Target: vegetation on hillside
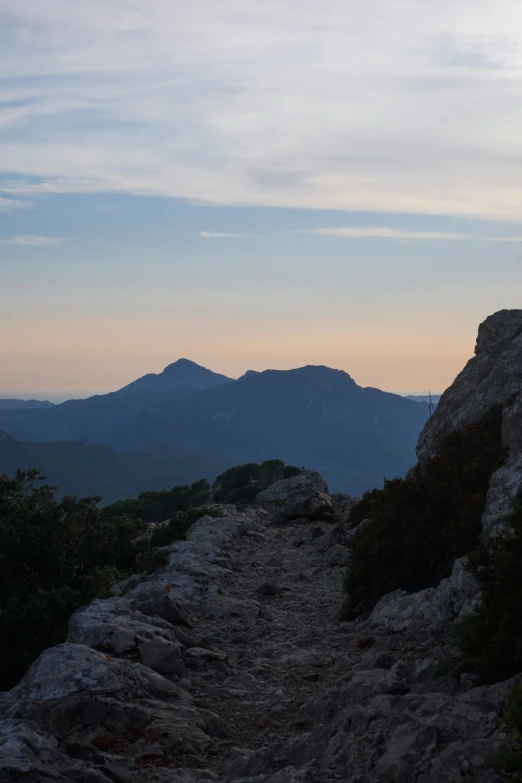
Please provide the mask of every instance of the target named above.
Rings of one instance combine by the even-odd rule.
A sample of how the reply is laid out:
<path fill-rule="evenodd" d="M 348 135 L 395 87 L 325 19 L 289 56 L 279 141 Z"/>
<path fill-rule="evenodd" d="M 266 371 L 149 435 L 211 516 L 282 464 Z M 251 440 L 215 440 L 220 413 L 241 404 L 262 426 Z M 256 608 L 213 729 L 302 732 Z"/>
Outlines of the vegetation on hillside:
<path fill-rule="evenodd" d="M 469 557 L 469 566 L 481 589 L 482 601 L 475 613 L 466 618 L 457 631 L 457 638 L 462 654 L 462 667 L 477 674 L 482 682 L 488 683 L 506 679 L 522 671 L 522 627 L 520 621 L 522 613 L 522 496 L 517 499 L 513 512 L 506 521 L 512 531 L 503 537 L 495 537 L 479 545 Z M 522 718 L 522 701 L 519 712 Z"/>
<path fill-rule="evenodd" d="M 119 501 L 100 510 L 100 497 L 77 498 L 72 495 L 57 499 L 57 488 L 46 484 L 39 470 L 18 471 L 13 479 L 0 474 L 0 691 L 13 686 L 23 675 L 34 659 L 47 647 L 65 640 L 69 617 L 77 608 L 108 592 L 117 583 L 131 574 L 155 570 L 165 563 L 166 553 L 159 548 L 184 538 L 189 527 L 203 515 L 222 516 L 219 508 L 211 505 L 214 500 L 227 503 L 248 502 L 260 491 L 278 479 L 300 472 L 276 459 L 259 465 L 251 464 L 237 467 L 221 475 L 212 488 L 206 479 L 167 490 L 142 492 L 137 498 Z M 155 528 L 151 530 L 150 523 L 160 523 Z"/>
<path fill-rule="evenodd" d="M 251 463 L 231 468 L 218 476 L 213 485 L 213 497 L 216 502 L 238 504 L 249 503 L 253 501 L 256 495 L 278 480 L 291 477 L 300 473 L 301 469 L 294 466 L 287 465 L 281 460 L 271 459 L 260 464 Z"/>
<path fill-rule="evenodd" d="M 169 490 L 155 491 L 146 491 L 141 493 L 135 498 L 126 499 L 105 507 L 102 512 L 103 517 L 107 519 L 124 514 L 134 519 L 139 519 L 147 523 L 165 520 L 170 518 L 177 512 L 199 507 L 209 503 L 211 499 L 211 487 L 206 479 L 202 479 L 192 484 L 176 486 Z"/>
<path fill-rule="evenodd" d="M 17 471 L 15 478 L 0 475 L 0 689 L 10 688 L 21 678 L 32 661 L 47 647 L 64 640 L 68 619 L 73 611 L 127 576 L 143 568 L 147 563 L 156 568 L 160 565 L 158 552 L 144 534 L 145 524 L 128 516 L 114 516 L 108 521 L 98 509 L 99 497 L 78 499 L 69 495 L 57 502 L 56 488 L 45 484 L 38 470 Z"/>
<path fill-rule="evenodd" d="M 470 552 L 477 544 L 481 529 L 481 520 L 491 475 L 505 461 L 505 453 L 501 443 L 501 408 L 495 406 L 479 421 L 449 435 L 441 443 L 438 454 L 423 465 L 418 464 L 402 479 L 385 480 L 384 489 L 367 492 L 351 512 L 350 521 L 354 527 L 367 518 L 372 522 L 362 526 L 352 539 L 350 566 L 346 579 L 346 589 L 360 612 L 369 611 L 383 595 L 399 588 L 409 591 L 416 591 L 436 584 L 451 573 L 454 560 Z"/>

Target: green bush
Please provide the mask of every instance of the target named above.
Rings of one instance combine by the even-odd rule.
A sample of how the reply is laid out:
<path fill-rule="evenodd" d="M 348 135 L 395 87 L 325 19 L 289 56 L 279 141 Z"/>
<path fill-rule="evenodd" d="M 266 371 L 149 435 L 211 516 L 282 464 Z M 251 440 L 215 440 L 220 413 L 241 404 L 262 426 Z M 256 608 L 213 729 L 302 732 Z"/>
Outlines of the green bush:
<path fill-rule="evenodd" d="M 178 512 L 202 506 L 209 503 L 211 499 L 211 487 L 206 479 L 201 479 L 191 485 L 182 485 L 176 486 L 169 490 L 155 491 L 147 491 L 140 493 L 137 498 L 127 499 L 105 507 L 102 512 L 103 517 L 107 519 L 124 514 L 129 517 L 147 522 L 158 522 L 171 518 Z"/>
<path fill-rule="evenodd" d="M 69 496 L 56 500 L 56 488 L 41 483 L 43 479 L 38 470 L 18 471 L 15 478 L 0 475 L 0 689 L 10 688 L 21 678 L 32 661 L 49 645 L 63 641 L 66 635 L 68 619 L 73 611 L 99 594 L 105 594 L 116 583 L 138 569 L 137 559 L 153 551 L 150 542 L 143 535 L 145 527 L 142 522 L 122 516 L 105 520 L 97 506 L 99 499 L 95 497 L 79 499 Z"/>
<path fill-rule="evenodd" d="M 218 508 L 214 507 L 201 506 L 201 507 L 176 512 L 168 524 L 158 527 L 153 533 L 151 537 L 151 544 L 158 547 L 167 546 L 178 540 L 184 540 L 188 530 L 197 520 L 206 515 L 218 518 L 223 516 L 222 512 Z"/>
<path fill-rule="evenodd" d="M 517 498 L 513 512 L 506 521 L 513 531 L 504 537 L 492 538 L 486 543 L 481 543 L 469 557 L 469 567 L 481 589 L 482 601 L 475 613 L 466 618 L 457 630 L 457 639 L 462 655 L 462 667 L 477 674 L 482 682 L 493 682 L 509 678 L 522 670 L 522 626 L 520 620 L 522 613 L 522 498 Z"/>
<path fill-rule="evenodd" d="M 352 539 L 350 565 L 346 580 L 346 589 L 360 612 L 369 611 L 383 595 L 399 588 L 409 591 L 416 591 L 436 584 L 451 573 L 454 560 L 468 553 L 476 544 L 481 531 L 481 521 L 491 474 L 504 462 L 505 454 L 501 442 L 501 409 L 495 406 L 479 421 L 446 437 L 440 446 L 439 453 L 425 464 L 415 466 L 404 479 L 385 480 L 384 489 L 367 492 L 350 513 L 350 524 L 354 526 L 369 518 L 372 524 L 363 525 Z"/>
<path fill-rule="evenodd" d="M 267 460 L 263 464 L 251 463 L 234 467 L 226 471 L 217 477 L 213 486 L 213 497 L 216 502 L 240 505 L 253 502 L 256 495 L 278 480 L 299 474 L 302 470 L 294 466 L 286 466 L 282 460 Z"/>

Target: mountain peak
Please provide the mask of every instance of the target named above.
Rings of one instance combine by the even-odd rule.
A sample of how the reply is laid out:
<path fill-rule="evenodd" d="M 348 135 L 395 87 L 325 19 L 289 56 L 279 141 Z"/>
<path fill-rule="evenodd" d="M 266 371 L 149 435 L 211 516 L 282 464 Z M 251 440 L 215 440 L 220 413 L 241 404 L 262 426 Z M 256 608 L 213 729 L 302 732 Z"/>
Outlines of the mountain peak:
<path fill-rule="evenodd" d="M 138 379 L 119 390 L 118 394 L 127 396 L 169 391 L 182 388 L 190 389 L 197 391 L 208 389 L 231 381 L 228 377 L 214 372 L 186 358 L 181 358 L 166 366 L 161 373 L 150 373 Z"/>
<path fill-rule="evenodd" d="M 170 371 L 186 369 L 191 368 L 198 368 L 207 371 L 204 367 L 188 359 L 184 358 L 181 358 L 168 365 L 164 368 L 163 373 Z"/>

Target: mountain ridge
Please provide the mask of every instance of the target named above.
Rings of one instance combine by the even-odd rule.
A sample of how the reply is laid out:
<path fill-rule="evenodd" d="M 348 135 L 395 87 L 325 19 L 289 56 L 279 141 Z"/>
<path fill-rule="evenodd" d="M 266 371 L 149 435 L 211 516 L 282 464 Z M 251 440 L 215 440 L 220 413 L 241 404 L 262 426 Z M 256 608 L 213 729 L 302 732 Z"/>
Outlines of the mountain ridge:
<path fill-rule="evenodd" d="M 119 391 L 82 400 L 70 400 L 47 410 L 12 411 L 0 413 L 0 428 L 22 440 L 36 442 L 73 440 L 100 443 L 116 450 L 141 449 L 160 444 L 221 455 L 234 464 L 277 458 L 289 463 L 303 465 L 322 472 L 335 490 L 356 494 L 381 484 L 383 477 L 402 476 L 414 462 L 417 437 L 429 414 L 428 406 L 372 387 L 360 387 L 347 372 L 322 365 L 309 365 L 289 370 L 269 370 L 247 373 L 236 380 L 225 379 L 184 359 L 167 366 L 163 374 L 146 376 L 143 387 L 142 378 Z M 193 372 L 201 388 L 177 385 L 182 379 L 193 380 Z"/>

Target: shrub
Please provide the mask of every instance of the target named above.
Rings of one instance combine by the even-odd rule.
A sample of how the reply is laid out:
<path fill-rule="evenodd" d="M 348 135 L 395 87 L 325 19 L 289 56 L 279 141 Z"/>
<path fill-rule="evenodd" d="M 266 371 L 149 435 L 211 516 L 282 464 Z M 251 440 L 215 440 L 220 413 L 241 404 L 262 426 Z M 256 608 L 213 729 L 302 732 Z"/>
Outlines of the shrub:
<path fill-rule="evenodd" d="M 506 707 L 502 715 L 502 721 L 510 735 L 507 743 L 497 751 L 492 760 L 492 766 L 501 774 L 503 779 L 507 779 L 515 783 L 522 783 L 522 687 L 519 685 L 511 691 Z"/>
<path fill-rule="evenodd" d="M 219 475 L 216 479 L 213 486 L 213 497 L 216 502 L 240 505 L 251 503 L 259 493 L 278 480 L 296 475 L 302 470 L 293 466 L 286 466 L 282 460 L 267 460 L 263 464 L 251 463 L 234 467 Z"/>
<path fill-rule="evenodd" d="M 469 567 L 481 589 L 482 601 L 475 613 L 466 618 L 457 630 L 457 639 L 462 655 L 461 667 L 477 674 L 482 682 L 493 682 L 506 679 L 522 670 L 522 626 L 519 621 L 522 614 L 522 497 L 518 497 L 512 513 L 506 521 L 513 531 L 504 537 L 494 538 L 485 543 L 481 543 L 469 558 Z"/>
<path fill-rule="evenodd" d="M 206 479 L 202 479 L 190 485 L 182 485 L 176 486 L 169 490 L 141 492 L 138 497 L 117 502 L 103 509 L 102 514 L 107 519 L 124 514 L 129 517 L 147 522 L 156 522 L 171 518 L 178 512 L 202 506 L 210 502 L 211 496 L 211 487 Z"/>
<path fill-rule="evenodd" d="M 416 591 L 436 584 L 450 573 L 455 559 L 468 553 L 476 544 L 481 531 L 481 521 L 491 474 L 504 462 L 505 454 L 501 442 L 501 408 L 495 406 L 480 421 L 447 436 L 440 446 L 439 453 L 425 464 L 415 466 L 404 479 L 385 480 L 384 489 L 367 492 L 350 513 L 350 525 L 356 525 L 368 517 L 372 523 L 362 526 L 352 539 L 350 565 L 346 580 L 346 589 L 361 612 L 370 610 L 383 595 L 399 588 L 409 591 Z"/>
<path fill-rule="evenodd" d="M 137 558 L 151 551 L 151 544 L 143 534 L 145 527 L 142 522 L 122 516 L 105 520 L 97 506 L 99 498 L 94 497 L 79 499 L 68 495 L 58 502 L 55 497 L 56 488 L 41 483 L 43 479 L 38 470 L 18 471 L 15 478 L 0 475 L 0 689 L 11 687 L 21 678 L 32 661 L 49 645 L 63 641 L 67 631 L 67 622 L 72 612 L 99 594 L 106 594 L 113 585 L 137 569 Z"/>
<path fill-rule="evenodd" d="M 159 547 L 167 546 L 178 540 L 184 540 L 188 530 L 197 520 L 206 515 L 218 518 L 224 516 L 219 508 L 203 506 L 201 507 L 176 512 L 168 524 L 158 527 L 153 533 L 151 537 L 151 545 Z"/>

